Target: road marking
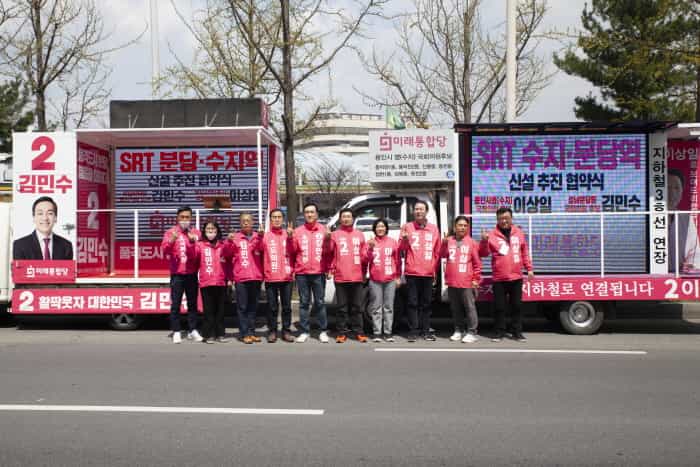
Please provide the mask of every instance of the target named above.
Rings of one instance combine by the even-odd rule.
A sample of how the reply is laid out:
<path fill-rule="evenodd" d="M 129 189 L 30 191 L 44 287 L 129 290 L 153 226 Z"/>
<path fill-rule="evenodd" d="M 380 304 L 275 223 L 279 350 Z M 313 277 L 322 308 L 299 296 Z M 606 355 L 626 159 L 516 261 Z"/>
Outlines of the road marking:
<path fill-rule="evenodd" d="M 0 404 L 0 411 L 40 411 L 63 412 L 108 412 L 131 413 L 153 413 L 176 414 L 215 414 L 238 415 L 242 414 L 259 415 L 323 415 L 325 411 L 321 410 L 283 409 L 228 408 L 206 407 L 165 407 L 143 406 L 110 406 L 88 405 L 40 405 L 18 404 Z"/>
<path fill-rule="evenodd" d="M 488 349 L 484 348 L 456 349 L 442 348 L 438 349 L 434 348 L 375 348 L 375 352 L 460 352 L 483 353 L 532 353 L 555 354 L 571 354 L 594 355 L 647 355 L 647 351 L 617 350 L 573 350 L 551 349 L 516 349 L 512 348 L 504 349 Z"/>

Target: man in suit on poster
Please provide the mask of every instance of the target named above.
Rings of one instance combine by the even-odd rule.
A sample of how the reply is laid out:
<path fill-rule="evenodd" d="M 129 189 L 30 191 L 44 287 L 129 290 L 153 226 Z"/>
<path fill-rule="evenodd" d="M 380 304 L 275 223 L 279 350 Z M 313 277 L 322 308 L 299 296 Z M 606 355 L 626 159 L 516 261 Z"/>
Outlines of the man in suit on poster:
<path fill-rule="evenodd" d="M 34 201 L 32 208 L 32 213 L 35 230 L 27 236 L 15 240 L 13 244 L 13 260 L 73 260 L 73 248 L 70 241 L 52 232 L 57 220 L 57 206 L 54 200 L 46 195 Z"/>

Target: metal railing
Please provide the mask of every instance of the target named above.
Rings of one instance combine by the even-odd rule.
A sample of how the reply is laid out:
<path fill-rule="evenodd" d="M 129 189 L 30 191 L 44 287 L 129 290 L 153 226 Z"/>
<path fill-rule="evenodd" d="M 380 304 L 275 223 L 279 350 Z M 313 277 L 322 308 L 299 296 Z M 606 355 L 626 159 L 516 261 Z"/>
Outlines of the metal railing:
<path fill-rule="evenodd" d="M 599 219 L 599 228 L 600 238 L 599 243 L 600 253 L 599 268 L 600 266 L 599 277 L 605 277 L 605 219 L 613 217 L 634 216 L 646 216 L 646 224 L 647 230 L 654 216 L 665 216 L 664 230 L 668 231 L 669 220 L 673 218 L 673 237 L 675 248 L 674 254 L 675 276 L 680 278 L 680 267 L 679 254 L 680 250 L 679 237 L 679 216 L 686 215 L 695 217 L 700 216 L 700 211 L 675 211 L 622 211 L 612 212 L 608 211 L 571 213 L 513 213 L 513 219 L 526 217 L 528 226 L 528 239 L 533 239 L 533 219 L 544 218 L 580 218 L 593 217 Z M 485 213 L 483 214 L 461 214 L 469 218 L 487 218 L 493 220 L 495 225 L 495 213 Z M 653 246 L 650 238 L 648 244 L 642 246 L 648 254 Z M 689 222 L 689 228 L 697 228 L 695 222 Z M 533 249 L 529 248 L 531 259 L 534 263 Z M 668 244 L 669 238 L 667 238 L 666 249 L 668 258 Z"/>
<path fill-rule="evenodd" d="M 116 219 L 116 214 L 128 214 L 133 213 L 133 246 L 134 250 L 133 267 L 133 279 L 138 279 L 140 275 L 139 260 L 140 262 L 140 239 L 141 233 L 139 229 L 139 223 L 141 219 L 141 214 L 152 212 L 160 214 L 173 213 L 173 226 L 176 223 L 174 217 L 177 211 L 177 208 L 149 208 L 145 209 L 84 209 L 76 210 L 76 214 L 105 213 L 114 214 Z M 250 209 L 244 208 L 199 209 L 193 209 L 194 220 L 196 229 L 201 231 L 201 225 L 202 213 L 213 215 L 220 215 L 228 213 L 249 213 L 258 215 L 259 225 L 266 226 L 267 209 L 263 209 L 258 205 L 259 209 L 257 213 Z M 110 255 L 114 252 L 115 246 L 116 228 L 112 230 L 110 250 Z M 114 270 L 113 264 L 110 269 Z"/>

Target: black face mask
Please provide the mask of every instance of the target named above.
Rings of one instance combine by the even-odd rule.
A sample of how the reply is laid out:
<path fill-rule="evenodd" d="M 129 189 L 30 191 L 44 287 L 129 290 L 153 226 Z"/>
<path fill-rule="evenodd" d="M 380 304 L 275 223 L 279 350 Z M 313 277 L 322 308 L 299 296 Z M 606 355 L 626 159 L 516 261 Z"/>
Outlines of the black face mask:
<path fill-rule="evenodd" d="M 499 230 L 508 240 L 511 234 L 511 228 L 505 229 L 504 229 L 499 226 L 498 227 Z"/>

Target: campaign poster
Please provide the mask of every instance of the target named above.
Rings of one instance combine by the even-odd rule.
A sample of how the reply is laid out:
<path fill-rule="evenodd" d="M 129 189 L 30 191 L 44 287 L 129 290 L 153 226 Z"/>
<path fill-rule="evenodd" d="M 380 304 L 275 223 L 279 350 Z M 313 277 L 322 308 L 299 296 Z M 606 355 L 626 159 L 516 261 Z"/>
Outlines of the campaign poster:
<path fill-rule="evenodd" d="M 258 160 L 256 147 L 182 147 L 178 148 L 118 148 L 115 152 L 115 170 L 114 207 L 119 211 L 116 216 L 115 243 L 115 269 L 120 270 L 132 270 L 134 266 L 134 239 L 136 230 L 134 211 L 138 209 L 138 228 L 139 272 L 144 273 L 160 274 L 167 273 L 167 262 L 162 254 L 161 243 L 164 232 L 175 224 L 176 210 L 182 206 L 188 206 L 195 210 L 203 210 L 207 199 L 225 199 L 237 212 L 223 212 L 201 211 L 200 221 L 211 220 L 218 222 L 224 233 L 238 229 L 240 211 L 249 211 L 257 221 L 259 196 L 258 183 Z M 262 206 L 267 210 L 268 200 L 277 197 L 276 189 L 268 185 L 270 165 L 268 147 L 263 147 L 261 151 L 262 161 Z"/>
<path fill-rule="evenodd" d="M 503 135 L 473 136 L 471 146 L 471 211 L 474 216 L 472 233 L 477 236 L 482 229 L 491 230 L 495 225 L 495 211 L 503 205 L 512 208 L 515 222 L 527 236 L 536 271 L 540 273 L 599 273 L 603 267 L 606 273 L 643 273 L 647 271 L 649 233 L 646 215 L 633 213 L 647 211 L 649 204 L 647 193 L 647 136 L 643 134 L 541 134 L 537 135 Z M 485 266 L 489 271 L 491 261 L 487 259 Z M 606 214 L 601 224 L 600 212 Z"/>
<path fill-rule="evenodd" d="M 667 206 L 669 211 L 698 211 L 700 207 L 700 196 L 698 190 L 698 156 L 700 152 L 700 141 L 669 140 L 668 144 L 667 159 Z M 676 273 L 676 263 L 680 274 L 700 274 L 700 246 L 698 242 L 698 215 L 691 212 L 670 214 L 668 219 L 669 259 L 669 272 Z"/>
<path fill-rule="evenodd" d="M 48 266 L 43 262 L 52 261 L 75 261 L 76 227 L 76 168 L 76 138 L 74 133 L 56 132 L 44 133 L 13 133 L 13 159 L 14 167 L 12 224 L 13 228 L 13 260 L 23 262 L 24 267 L 34 264 L 38 267 Z"/>
<path fill-rule="evenodd" d="M 110 207 L 109 189 L 111 178 L 109 153 L 102 149 L 83 143 L 79 143 L 77 161 L 78 179 L 77 200 L 78 204 L 77 227 L 78 231 L 77 240 L 77 253 L 78 277 L 101 275 L 108 273 L 112 213 L 107 211 Z"/>

